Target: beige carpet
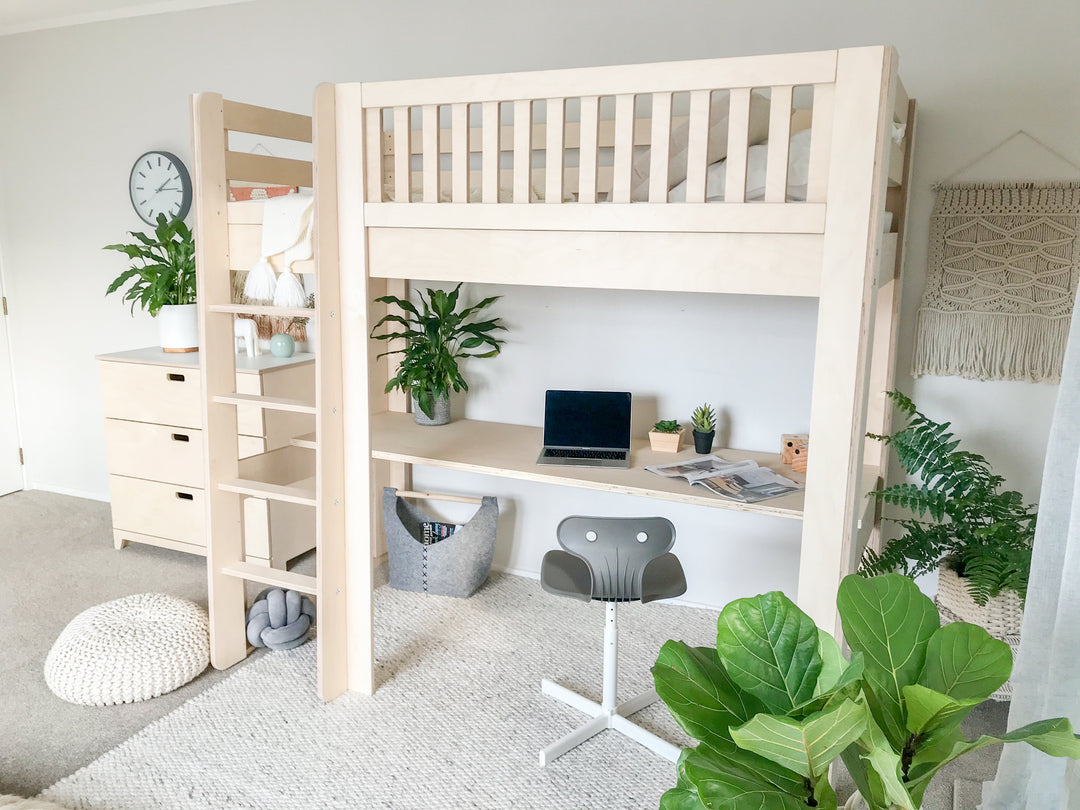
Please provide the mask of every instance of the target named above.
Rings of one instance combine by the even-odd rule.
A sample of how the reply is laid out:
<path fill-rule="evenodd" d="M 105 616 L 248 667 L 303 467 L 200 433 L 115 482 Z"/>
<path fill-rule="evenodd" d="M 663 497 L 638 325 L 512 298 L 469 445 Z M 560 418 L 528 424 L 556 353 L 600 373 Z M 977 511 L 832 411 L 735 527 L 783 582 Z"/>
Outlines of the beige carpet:
<path fill-rule="evenodd" d="M 93 605 L 133 593 L 163 591 L 206 605 L 205 559 L 197 556 L 135 544 L 117 552 L 112 546 L 109 504 L 36 491 L 14 493 L 0 499 L 0 625 L 0 708 L 0 793 L 34 795 L 52 783 L 88 763 L 227 675 L 210 669 L 182 689 L 152 700 L 107 708 L 76 706 L 56 698 L 45 685 L 42 669 L 47 652 L 64 626 L 79 612 Z"/>

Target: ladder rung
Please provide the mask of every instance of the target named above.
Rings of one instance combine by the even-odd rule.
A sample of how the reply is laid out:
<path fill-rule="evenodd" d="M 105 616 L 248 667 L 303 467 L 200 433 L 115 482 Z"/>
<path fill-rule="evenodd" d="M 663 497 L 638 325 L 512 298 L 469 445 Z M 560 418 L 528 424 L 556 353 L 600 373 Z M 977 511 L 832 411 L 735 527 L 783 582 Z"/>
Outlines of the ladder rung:
<path fill-rule="evenodd" d="M 295 399 L 271 397 L 249 394 L 230 394 L 228 395 L 218 395 L 211 398 L 215 403 L 239 405 L 251 405 L 267 410 L 285 411 L 309 414 L 316 414 L 315 404 Z"/>
<path fill-rule="evenodd" d="M 302 448 L 315 450 L 317 449 L 316 432 L 311 432 L 293 438 L 290 443 L 291 445 Z"/>
<path fill-rule="evenodd" d="M 288 590 L 292 590 L 311 595 L 317 595 L 318 590 L 316 577 L 281 570 L 258 564 L 246 562 L 239 562 L 224 566 L 220 569 L 221 573 L 230 576 Z"/>
<path fill-rule="evenodd" d="M 210 304 L 207 308 L 210 312 L 221 313 L 229 313 L 243 315 L 302 318 L 313 318 L 317 315 L 314 308 L 289 308 L 264 305 L 230 304 L 225 305 L 217 304 Z"/>
<path fill-rule="evenodd" d="M 278 501 L 310 506 L 316 506 L 314 478 L 297 485 L 286 486 L 245 479 L 233 479 L 217 484 L 220 490 Z"/>

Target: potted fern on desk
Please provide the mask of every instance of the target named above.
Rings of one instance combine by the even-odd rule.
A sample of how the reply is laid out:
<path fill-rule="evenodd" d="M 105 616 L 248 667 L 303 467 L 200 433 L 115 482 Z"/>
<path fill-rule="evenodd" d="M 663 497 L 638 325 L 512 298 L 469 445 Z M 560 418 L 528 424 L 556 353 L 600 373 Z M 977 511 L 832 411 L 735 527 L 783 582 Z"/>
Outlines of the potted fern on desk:
<path fill-rule="evenodd" d="M 403 347 L 381 352 L 378 357 L 401 354 L 396 375 L 386 384 L 385 392 L 397 389 L 411 392 L 414 420 L 421 425 L 443 425 L 450 421 L 449 399 L 451 391 L 468 391 L 468 385 L 459 368 L 459 361 L 468 357 L 486 358 L 498 354 L 503 341 L 491 333 L 505 329 L 499 318 L 481 319 L 477 315 L 500 297 L 489 297 L 458 312 L 461 282 L 450 291 L 428 289 L 418 295 L 419 307 L 408 300 L 389 295 L 374 299 L 380 303 L 395 305 L 403 314 L 391 312 L 377 322 L 372 330 L 371 338 L 382 341 L 402 340 Z M 380 335 L 374 333 L 387 324 L 389 329 Z"/>
<path fill-rule="evenodd" d="M 946 620 L 962 620 L 982 626 L 996 637 L 1018 645 L 1038 510 L 1018 492 L 1003 490 L 1004 478 L 993 473 L 989 462 L 979 454 L 959 449 L 960 442 L 949 429 L 950 423 L 937 423 L 919 412 L 911 399 L 896 391 L 887 394 L 906 422 L 900 429 L 887 436 L 868 434 L 892 447 L 904 472 L 919 479 L 919 483 L 900 483 L 870 493 L 877 501 L 909 510 L 910 516 L 890 519 L 904 531 L 901 536 L 890 541 L 880 553 L 867 548 L 861 569 L 871 575 L 895 570 L 914 577 L 939 568 L 938 603 Z"/>

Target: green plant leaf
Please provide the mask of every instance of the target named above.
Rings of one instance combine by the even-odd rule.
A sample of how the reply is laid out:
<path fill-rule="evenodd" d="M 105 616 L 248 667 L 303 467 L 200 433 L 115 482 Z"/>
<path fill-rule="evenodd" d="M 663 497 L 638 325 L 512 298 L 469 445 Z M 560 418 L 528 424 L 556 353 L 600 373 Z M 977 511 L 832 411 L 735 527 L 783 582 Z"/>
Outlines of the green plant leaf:
<path fill-rule="evenodd" d="M 808 805 L 807 800 L 812 794 L 812 789 L 801 776 L 778 765 L 763 757 L 740 748 L 726 739 L 718 749 L 703 743 L 694 749 L 687 749 L 680 760 L 679 767 L 696 790 L 703 804 L 710 808 L 731 808 L 735 810 L 804 810 Z"/>
<path fill-rule="evenodd" d="M 671 714 L 687 734 L 701 742 L 718 745 L 717 738 L 730 739 L 728 732 L 730 726 L 744 723 L 766 707 L 753 696 L 740 690 L 725 671 L 714 649 L 703 647 L 691 647 L 683 642 L 672 640 L 664 643 L 652 672 L 657 693 L 667 706 Z"/>
<path fill-rule="evenodd" d="M 955 728 L 971 710 L 982 702 L 983 698 L 960 700 L 920 684 L 914 684 L 903 687 L 906 711 L 906 727 L 912 734 L 919 735 L 943 730 L 949 727 Z"/>
<path fill-rule="evenodd" d="M 895 807 L 904 810 L 916 810 L 920 802 L 911 796 L 902 779 L 902 760 L 900 755 L 893 749 L 884 733 L 871 714 L 868 719 L 862 735 L 842 754 L 842 758 L 864 797 L 878 807 Z"/>
<path fill-rule="evenodd" d="M 818 649 L 818 629 L 812 620 L 781 592 L 775 591 L 762 595 L 733 601 L 724 608 L 718 621 L 717 652 L 726 671 L 738 686 L 762 700 L 770 711 L 784 713 L 813 697 L 823 664 Z"/>
<path fill-rule="evenodd" d="M 899 574 L 885 574 L 868 579 L 853 574 L 841 581 L 837 602 L 845 637 L 852 649 L 861 652 L 865 659 L 864 681 L 871 712 L 895 750 L 902 750 L 908 735 L 903 708 L 903 687 L 916 682 L 923 667 L 930 638 L 940 626 L 940 618 L 932 601 L 921 593 L 913 581 Z"/>
<path fill-rule="evenodd" d="M 983 627 L 961 622 L 954 622 L 941 627 L 930 639 L 927 649 L 925 663 L 918 682 L 931 689 L 960 701 L 973 699 L 979 702 L 985 700 L 1008 680 L 1012 669 L 1012 653 L 1007 643 L 993 638 Z"/>
<path fill-rule="evenodd" d="M 983 735 L 974 740 L 966 740 L 955 731 L 946 733 L 918 752 L 912 761 L 912 766 L 909 772 L 909 789 L 913 795 L 922 795 L 933 777 L 939 770 L 959 757 L 992 744 L 1002 743 L 1025 742 L 1051 756 L 1080 759 L 1080 739 L 1074 734 L 1070 721 L 1064 717 L 1034 722 L 1001 736 Z"/>
<path fill-rule="evenodd" d="M 659 810 L 710 810 L 701 801 L 696 791 L 691 788 L 683 788 L 677 787 L 668 790 L 661 796 Z"/>
<path fill-rule="evenodd" d="M 828 631 L 818 628 L 818 652 L 822 662 L 822 666 L 814 692 L 815 697 L 831 690 L 835 687 L 848 664 L 836 639 Z"/>
<path fill-rule="evenodd" d="M 759 714 L 743 725 L 729 729 L 733 741 L 742 748 L 758 754 L 813 781 L 827 771 L 830 764 L 846 748 L 864 733 L 869 715 L 865 705 L 848 699 L 831 708 L 818 712 L 802 720 L 797 720 L 784 716 Z"/>

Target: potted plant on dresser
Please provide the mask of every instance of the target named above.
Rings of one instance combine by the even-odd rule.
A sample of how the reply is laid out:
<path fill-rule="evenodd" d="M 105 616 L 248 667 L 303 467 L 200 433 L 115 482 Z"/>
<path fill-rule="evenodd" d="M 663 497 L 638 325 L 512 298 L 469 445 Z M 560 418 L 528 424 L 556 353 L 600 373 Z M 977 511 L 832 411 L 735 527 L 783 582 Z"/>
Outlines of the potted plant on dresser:
<path fill-rule="evenodd" d="M 1020 492 L 1003 490 L 1004 478 L 994 474 L 988 461 L 979 454 L 959 449 L 959 442 L 949 430 L 950 424 L 935 422 L 918 411 L 911 399 L 896 391 L 887 394 L 907 423 L 889 436 L 868 435 L 892 447 L 903 470 L 921 483 L 900 483 L 870 493 L 877 501 L 909 510 L 910 516 L 889 519 L 903 530 L 903 534 L 887 543 L 880 553 L 868 548 L 863 558 L 862 571 L 871 574 L 898 571 L 913 577 L 939 569 L 938 605 L 945 620 L 960 620 L 983 626 L 992 635 L 1018 648 L 1038 509 L 1025 502 Z M 1000 699 L 1009 696 L 1007 687 L 994 696 Z"/>
<path fill-rule="evenodd" d="M 166 352 L 196 352 L 199 346 L 194 245 L 191 230 L 179 219 L 168 220 L 160 213 L 152 236 L 139 232 L 128 232 L 136 241 L 132 243 L 107 245 L 104 249 L 122 252 L 136 263 L 113 280 L 107 289 L 106 296 L 129 284 L 123 295 L 123 300 L 131 302 L 131 312 L 138 305 L 158 321 L 160 347 Z"/>
<path fill-rule="evenodd" d="M 397 306 L 402 313 L 391 312 L 378 321 L 372 329 L 371 338 L 382 341 L 402 340 L 402 347 L 389 349 L 377 356 L 401 354 L 397 372 L 386 385 L 385 392 L 397 389 L 411 392 L 414 420 L 420 425 L 443 425 L 450 421 L 449 399 L 451 391 L 468 391 L 468 385 L 459 368 L 459 361 L 468 357 L 486 358 L 498 354 L 503 341 L 491 333 L 505 329 L 499 318 L 479 319 L 477 315 L 501 296 L 493 296 L 458 311 L 462 284 L 458 283 L 451 291 L 428 289 L 418 294 L 419 308 L 410 301 L 391 295 L 376 298 L 377 302 Z M 374 333 L 387 324 L 389 329 L 380 335 Z"/>

